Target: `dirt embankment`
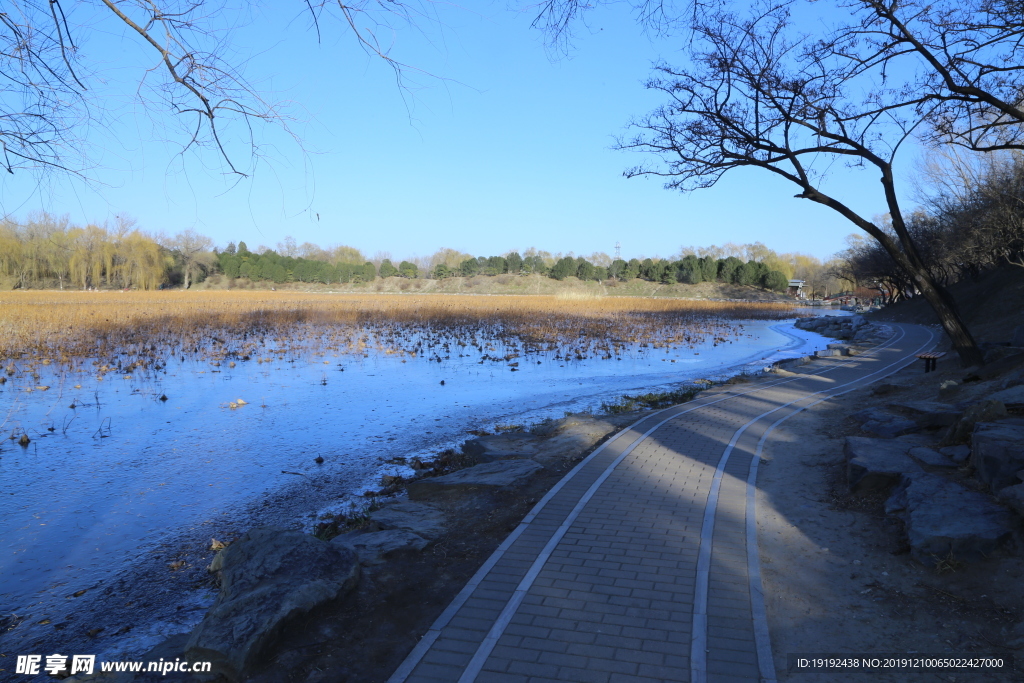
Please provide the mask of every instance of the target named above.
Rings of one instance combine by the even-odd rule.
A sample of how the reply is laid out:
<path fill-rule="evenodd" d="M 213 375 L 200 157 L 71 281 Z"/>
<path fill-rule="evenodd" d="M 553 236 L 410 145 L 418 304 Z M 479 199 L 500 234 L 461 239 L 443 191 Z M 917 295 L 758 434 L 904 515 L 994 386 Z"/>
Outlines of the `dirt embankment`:
<path fill-rule="evenodd" d="M 976 279 L 959 282 L 948 288 L 956 301 L 960 314 L 978 341 L 990 343 L 1003 343 L 1008 342 L 1014 328 L 1024 324 L 1024 268 L 1008 266 L 985 274 Z M 868 314 L 869 319 L 932 325 L 939 324 L 934 312 L 922 296 L 889 306 L 876 313 Z M 945 349 L 949 342 L 944 340 Z"/>

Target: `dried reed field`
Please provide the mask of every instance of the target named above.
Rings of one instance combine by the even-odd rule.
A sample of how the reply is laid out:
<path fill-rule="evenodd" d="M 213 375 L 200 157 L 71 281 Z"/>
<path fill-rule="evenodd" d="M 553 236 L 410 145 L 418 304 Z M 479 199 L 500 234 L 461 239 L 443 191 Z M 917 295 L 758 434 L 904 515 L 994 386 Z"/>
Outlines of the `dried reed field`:
<path fill-rule="evenodd" d="M 102 371 L 162 370 L 169 358 L 217 363 L 238 360 L 268 361 L 299 356 L 383 353 L 425 357 L 438 362 L 474 348 L 481 360 L 509 362 L 521 355 L 545 352 L 557 359 L 614 358 L 628 348 L 650 349 L 682 345 L 693 346 L 711 338 L 724 343 L 738 331 L 736 320 L 794 318 L 794 308 L 784 304 L 606 297 L 580 299 L 551 296 L 508 296 L 325 294 L 256 291 L 198 292 L 85 292 L 15 291 L 0 293 L 0 357 L 9 374 L 43 363 L 84 370 L 80 363 L 89 360 Z"/>

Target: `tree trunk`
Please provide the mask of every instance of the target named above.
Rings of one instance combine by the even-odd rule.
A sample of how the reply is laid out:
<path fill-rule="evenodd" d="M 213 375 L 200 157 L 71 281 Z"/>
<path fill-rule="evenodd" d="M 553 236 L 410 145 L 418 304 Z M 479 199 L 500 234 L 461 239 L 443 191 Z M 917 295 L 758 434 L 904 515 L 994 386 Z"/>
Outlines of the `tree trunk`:
<path fill-rule="evenodd" d="M 921 293 L 933 308 L 959 356 L 964 367 L 984 364 L 983 354 L 960 316 L 953 298 L 946 289 L 934 282 L 927 272 L 916 272 L 911 274 Z"/>

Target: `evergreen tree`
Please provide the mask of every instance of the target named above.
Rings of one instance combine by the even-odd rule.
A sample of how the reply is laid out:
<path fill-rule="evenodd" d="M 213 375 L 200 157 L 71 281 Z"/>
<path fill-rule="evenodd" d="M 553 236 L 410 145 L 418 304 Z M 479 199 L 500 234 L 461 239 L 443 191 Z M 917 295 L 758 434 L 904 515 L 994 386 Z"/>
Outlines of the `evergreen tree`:
<path fill-rule="evenodd" d="M 718 262 L 718 279 L 723 282 L 728 283 L 734 283 L 736 271 L 743 265 L 742 261 L 735 257 L 731 256 Z"/>
<path fill-rule="evenodd" d="M 733 275 L 733 282 L 738 285 L 751 286 L 751 285 L 760 284 L 761 276 L 760 270 L 755 262 L 750 261 L 737 268 Z"/>
<path fill-rule="evenodd" d="M 562 257 L 551 269 L 549 274 L 552 278 L 560 281 L 571 275 L 575 275 L 578 268 L 578 265 L 575 259 L 571 257 Z"/>
<path fill-rule="evenodd" d="M 584 281 L 593 280 L 595 267 L 585 259 L 581 257 L 578 261 L 576 275 L 579 279 Z"/>
<path fill-rule="evenodd" d="M 520 274 L 523 268 L 523 259 L 518 252 L 510 252 L 505 258 L 507 266 L 507 272 L 516 275 Z"/>
<path fill-rule="evenodd" d="M 718 278 L 718 260 L 710 256 L 706 256 L 699 259 L 702 281 L 713 282 Z"/>
<path fill-rule="evenodd" d="M 404 278 L 416 278 L 418 275 L 418 267 L 413 263 L 406 261 L 402 261 L 399 266 L 398 271 L 400 276 Z"/>
<path fill-rule="evenodd" d="M 655 265 L 653 259 L 647 258 L 640 262 L 639 277 L 648 280 L 655 280 Z"/>
<path fill-rule="evenodd" d="M 378 271 L 381 278 L 386 278 L 394 276 L 398 274 L 398 269 L 394 267 L 389 259 L 384 259 L 381 263 Z"/>
<path fill-rule="evenodd" d="M 479 261 L 475 258 L 471 258 L 463 261 L 460 265 L 460 275 L 463 277 L 471 277 L 479 273 L 480 266 Z"/>
<path fill-rule="evenodd" d="M 226 277 L 233 279 L 239 277 L 242 263 L 238 257 L 233 255 L 229 255 L 225 251 L 226 258 L 221 259 L 220 264 L 222 270 Z"/>
<path fill-rule="evenodd" d="M 677 277 L 679 281 L 688 284 L 697 284 L 703 281 L 703 265 L 697 257 L 691 254 L 684 257 L 677 265 Z"/>
<path fill-rule="evenodd" d="M 500 256 L 492 256 L 487 259 L 485 267 L 482 269 L 482 273 L 486 275 L 496 275 L 505 273 L 507 270 L 507 263 L 505 258 Z"/>
<path fill-rule="evenodd" d="M 762 284 L 767 289 L 778 292 L 784 292 L 788 290 L 788 285 L 789 281 L 785 274 L 776 270 L 774 270 L 769 272 L 764 276 Z"/>
<path fill-rule="evenodd" d="M 641 263 L 638 259 L 634 258 L 627 261 L 627 267 L 620 277 L 625 280 L 631 280 L 640 277 L 641 269 Z"/>

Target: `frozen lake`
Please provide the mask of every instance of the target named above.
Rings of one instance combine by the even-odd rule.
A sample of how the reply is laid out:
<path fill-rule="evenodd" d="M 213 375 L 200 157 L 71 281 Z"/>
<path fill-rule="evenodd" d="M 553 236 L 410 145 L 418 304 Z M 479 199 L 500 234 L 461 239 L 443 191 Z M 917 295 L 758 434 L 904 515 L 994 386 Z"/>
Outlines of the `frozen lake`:
<path fill-rule="evenodd" d="M 708 339 L 695 346 L 663 349 L 627 348 L 615 359 L 564 360 L 551 351 L 517 357 L 518 365 L 488 360 L 473 346 L 440 360 L 370 352 L 367 357 L 313 353 L 262 363 L 171 362 L 162 372 L 96 375 L 53 370 L 52 376 L 14 376 L 0 388 L 5 434 L 26 432 L 32 440 L 25 448 L 8 439 L 0 447 L 0 616 L 13 613 L 32 619 L 58 619 L 71 593 L 95 589 L 182 528 L 212 523 L 287 487 L 330 482 L 335 503 L 377 487 L 381 475 L 402 469 L 384 462 L 399 456 L 428 456 L 466 440 L 469 430 L 492 430 L 496 424 L 525 424 L 599 406 L 626 394 L 673 388 L 698 378 L 715 379 L 742 371 L 759 371 L 774 360 L 814 352 L 830 340 L 776 321 L 735 322 L 728 343 Z M 291 510 L 311 525 L 313 510 Z"/>

